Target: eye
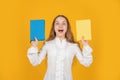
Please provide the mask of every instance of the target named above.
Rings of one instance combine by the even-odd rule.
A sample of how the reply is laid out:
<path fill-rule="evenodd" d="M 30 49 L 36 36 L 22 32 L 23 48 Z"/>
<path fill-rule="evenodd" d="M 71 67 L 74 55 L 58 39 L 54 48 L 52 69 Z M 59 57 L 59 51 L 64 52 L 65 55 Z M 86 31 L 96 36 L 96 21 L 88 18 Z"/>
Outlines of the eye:
<path fill-rule="evenodd" d="M 55 22 L 55 25 L 59 25 L 59 23 L 57 22 Z"/>
<path fill-rule="evenodd" d="M 66 25 L 65 21 L 64 23 L 63 21 L 62 25 Z"/>

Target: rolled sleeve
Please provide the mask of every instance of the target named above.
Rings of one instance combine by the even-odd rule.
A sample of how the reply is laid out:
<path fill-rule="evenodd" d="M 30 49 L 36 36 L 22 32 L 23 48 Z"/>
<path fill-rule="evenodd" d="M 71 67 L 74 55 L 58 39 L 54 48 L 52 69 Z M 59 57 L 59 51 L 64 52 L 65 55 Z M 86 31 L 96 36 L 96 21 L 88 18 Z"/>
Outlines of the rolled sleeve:
<path fill-rule="evenodd" d="M 78 45 L 76 47 L 75 45 L 75 50 L 76 56 L 80 63 L 85 66 L 87 67 L 91 66 L 90 65 L 93 61 L 92 55 L 91 52 L 92 54 L 92 49 L 89 45 L 83 46 L 83 50 L 81 51 Z"/>

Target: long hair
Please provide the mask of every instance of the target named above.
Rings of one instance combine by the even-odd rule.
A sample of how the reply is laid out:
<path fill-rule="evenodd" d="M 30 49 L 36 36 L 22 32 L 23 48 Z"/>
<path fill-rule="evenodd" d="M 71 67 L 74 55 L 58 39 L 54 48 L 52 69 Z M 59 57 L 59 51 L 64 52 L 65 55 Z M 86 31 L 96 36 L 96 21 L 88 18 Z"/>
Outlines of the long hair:
<path fill-rule="evenodd" d="M 67 17 L 63 15 L 59 15 L 55 17 L 52 23 L 52 26 L 49 37 L 47 40 L 48 41 L 53 40 L 56 36 L 55 30 L 54 27 L 55 21 L 58 17 L 62 17 L 66 19 L 67 23 L 67 30 L 65 34 L 65 37 L 68 42 L 72 43 L 76 43 L 74 40 L 73 34 L 71 30 L 71 27 L 69 21 Z"/>

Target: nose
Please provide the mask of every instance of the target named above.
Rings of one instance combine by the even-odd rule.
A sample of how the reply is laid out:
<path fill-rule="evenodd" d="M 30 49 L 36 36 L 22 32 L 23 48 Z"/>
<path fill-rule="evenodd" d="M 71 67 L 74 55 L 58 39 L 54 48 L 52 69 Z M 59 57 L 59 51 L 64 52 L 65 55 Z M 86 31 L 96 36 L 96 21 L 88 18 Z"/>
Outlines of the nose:
<path fill-rule="evenodd" d="M 60 23 L 59 28 L 62 28 L 64 26 L 61 24 Z"/>

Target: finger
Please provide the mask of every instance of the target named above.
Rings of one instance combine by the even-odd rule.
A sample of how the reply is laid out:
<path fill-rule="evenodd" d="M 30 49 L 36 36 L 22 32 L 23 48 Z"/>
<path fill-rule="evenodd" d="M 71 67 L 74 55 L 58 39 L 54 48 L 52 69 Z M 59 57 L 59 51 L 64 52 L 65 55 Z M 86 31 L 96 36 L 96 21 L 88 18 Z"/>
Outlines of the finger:
<path fill-rule="evenodd" d="M 82 40 L 84 40 L 84 36 L 82 36 Z"/>
<path fill-rule="evenodd" d="M 81 39 L 82 43 L 84 40 L 84 36 L 82 36 Z"/>
<path fill-rule="evenodd" d="M 88 43 L 88 40 L 85 40 L 86 43 Z"/>
<path fill-rule="evenodd" d="M 39 41 L 38 40 L 35 36 L 35 41 Z"/>
<path fill-rule="evenodd" d="M 31 41 L 32 46 L 36 45 L 35 44 L 35 42 L 33 41 Z"/>

